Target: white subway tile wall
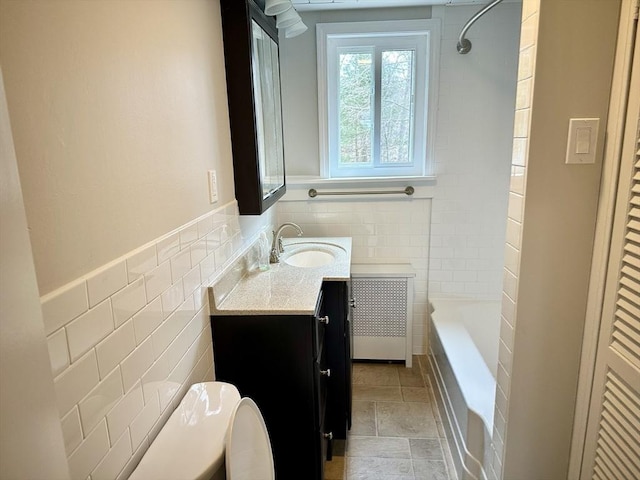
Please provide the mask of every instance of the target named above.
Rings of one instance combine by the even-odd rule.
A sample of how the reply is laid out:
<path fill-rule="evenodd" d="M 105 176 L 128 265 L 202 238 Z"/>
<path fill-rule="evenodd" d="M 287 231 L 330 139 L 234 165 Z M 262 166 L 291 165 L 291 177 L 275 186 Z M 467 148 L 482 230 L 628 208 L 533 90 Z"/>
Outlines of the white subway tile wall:
<path fill-rule="evenodd" d="M 141 277 L 132 282 L 126 287 L 114 294 L 112 298 L 112 304 L 115 326 L 117 328 L 127 320 L 131 318 L 133 314 L 137 312 L 147 304 L 144 283 L 144 279 Z"/>
<path fill-rule="evenodd" d="M 176 230 L 41 298 L 57 401 L 72 480 L 106 480 L 125 479 L 131 473 L 190 385 L 197 382 L 213 380 L 213 357 L 206 288 L 218 279 L 226 268 L 254 242 L 259 231 L 272 225 L 273 211 L 251 219 L 251 232 L 244 235 L 240 228 L 236 201 L 194 220 Z"/>
<path fill-rule="evenodd" d="M 102 460 L 96 469 L 91 473 L 91 480 L 111 480 L 117 477 L 118 473 L 122 470 L 131 456 L 131 450 L 132 452 L 130 436 L 125 432 L 115 443 Z"/>
<path fill-rule="evenodd" d="M 68 324 L 65 328 L 67 333 L 68 343 L 71 360 L 74 363 L 79 357 L 85 353 L 114 330 L 114 325 L 111 302 L 107 299 Z"/>
<path fill-rule="evenodd" d="M 128 426 L 144 407 L 144 402 L 140 383 L 137 383 L 135 387 L 126 395 L 122 399 L 115 408 L 110 411 L 107 416 L 107 423 L 109 431 L 109 435 L 112 442 L 120 437 L 122 433 L 126 431 Z"/>
<path fill-rule="evenodd" d="M 514 138 L 508 212 L 502 304 L 502 312 L 499 347 L 498 384 L 497 390 L 492 443 L 494 458 L 489 472 L 489 480 L 496 480 L 502 478 L 502 469 L 507 412 L 510 392 L 510 377 L 512 370 L 512 358 L 514 331 L 516 323 L 516 310 L 522 229 L 524 218 L 525 194 L 525 180 L 528 150 L 529 122 L 533 91 L 538 23 L 539 0 L 523 0 L 522 9 L 522 31 L 520 45 L 518 77 L 516 99 L 516 120 L 514 126 Z"/>
<path fill-rule="evenodd" d="M 82 400 L 78 403 L 81 422 L 84 431 L 91 431 L 104 417 L 107 412 L 119 401 L 123 394 L 123 388 L 119 369 L 115 369 L 108 375 Z"/>
<path fill-rule="evenodd" d="M 61 329 L 48 337 L 48 347 L 53 375 L 55 376 L 63 372 L 69 365 L 69 357 L 66 333 L 64 329 Z"/>
<path fill-rule="evenodd" d="M 128 281 L 125 260 L 110 265 L 99 270 L 87 279 L 87 285 L 89 297 L 89 308 L 93 307 L 127 285 Z"/>
<path fill-rule="evenodd" d="M 70 318 L 75 318 L 88 310 L 88 298 L 86 282 L 82 281 L 71 284 L 64 287 L 41 298 L 45 330 L 45 334 L 49 335 L 57 330 L 68 322 Z"/>
<path fill-rule="evenodd" d="M 94 430 L 89 433 L 81 444 L 68 458 L 71 479 L 86 479 L 92 472 L 98 464 L 109 452 L 110 447 L 106 423 L 104 420 Z"/>
<path fill-rule="evenodd" d="M 479 299 L 500 300 L 511 152 L 511 133 L 513 129 L 513 109 L 516 101 L 513 87 L 517 70 L 517 59 L 514 40 L 518 38 L 517 28 L 520 11 L 518 5 L 505 5 L 483 18 L 482 25 L 478 24 L 473 35 L 474 46 L 472 55 L 459 55 L 454 48 L 461 30 L 474 11 L 473 7 L 446 8 L 434 6 L 434 15 L 442 15 L 444 47 L 441 52 L 436 145 L 435 150 L 437 184 L 434 189 L 429 274 L 429 295 L 461 295 Z M 492 71 L 492 79 L 505 79 L 500 81 L 486 82 L 486 71 Z M 524 117 L 519 124 L 526 123 Z"/>
<path fill-rule="evenodd" d="M 83 439 L 78 408 L 76 406 L 61 420 L 63 436 L 67 456 L 79 446 Z"/>
<path fill-rule="evenodd" d="M 352 238 L 352 261 L 356 263 L 370 259 L 390 259 L 408 261 L 416 271 L 413 313 L 413 354 L 426 354 L 427 318 L 427 278 L 429 247 L 429 232 L 431 205 L 431 199 L 411 199 L 403 198 L 390 200 L 327 200 L 317 199 L 305 201 L 279 201 L 278 206 L 278 223 L 295 222 L 303 229 L 305 236 L 346 236 Z"/>
<path fill-rule="evenodd" d="M 114 333 L 96 346 L 96 350 L 99 372 L 102 379 L 127 357 L 136 347 L 135 337 L 133 325 L 133 322 L 130 318 L 122 327 L 117 329 Z"/>
<path fill-rule="evenodd" d="M 89 393 L 99 382 L 99 376 L 95 351 L 91 350 L 83 357 L 74 363 L 55 378 L 54 386 L 55 386 L 58 408 L 61 413 L 61 417 L 64 415 Z"/>
<path fill-rule="evenodd" d="M 156 245 L 150 245 L 149 247 L 142 249 L 136 254 L 133 255 L 126 260 L 128 279 L 129 283 L 131 283 L 145 273 L 153 269 L 158 264 L 157 261 Z"/>
<path fill-rule="evenodd" d="M 139 447 L 142 443 L 150 430 L 161 414 L 159 400 L 154 398 L 144 406 L 142 410 L 134 419 L 129 426 L 133 450 Z"/>
<path fill-rule="evenodd" d="M 158 296 L 165 290 L 171 286 L 171 270 L 169 261 L 166 261 L 144 274 L 145 282 L 145 287 L 148 301 L 154 299 Z"/>

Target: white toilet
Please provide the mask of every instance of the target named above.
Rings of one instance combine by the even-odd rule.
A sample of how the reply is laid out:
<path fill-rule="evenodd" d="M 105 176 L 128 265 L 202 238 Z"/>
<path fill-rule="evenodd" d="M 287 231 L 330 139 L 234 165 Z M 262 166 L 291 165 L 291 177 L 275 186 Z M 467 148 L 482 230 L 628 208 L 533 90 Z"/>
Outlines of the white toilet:
<path fill-rule="evenodd" d="M 260 480 L 274 480 L 275 476 L 272 452 L 264 420 L 256 404 L 248 397 L 242 398 L 234 385 L 223 382 L 206 382 L 193 384 L 145 454 L 128 480 Z"/>

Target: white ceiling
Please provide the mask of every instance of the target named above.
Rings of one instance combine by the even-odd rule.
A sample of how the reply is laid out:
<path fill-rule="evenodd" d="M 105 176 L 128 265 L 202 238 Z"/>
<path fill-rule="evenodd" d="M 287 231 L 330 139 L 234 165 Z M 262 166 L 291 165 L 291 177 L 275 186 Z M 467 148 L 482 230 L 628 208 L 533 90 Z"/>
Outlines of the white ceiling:
<path fill-rule="evenodd" d="M 323 10 L 349 9 L 358 8 L 372 8 L 395 7 L 417 6 L 438 5 L 482 5 L 490 3 L 490 0 L 291 0 L 297 11 Z M 503 0 L 507 2 L 522 1 L 520 0 Z"/>

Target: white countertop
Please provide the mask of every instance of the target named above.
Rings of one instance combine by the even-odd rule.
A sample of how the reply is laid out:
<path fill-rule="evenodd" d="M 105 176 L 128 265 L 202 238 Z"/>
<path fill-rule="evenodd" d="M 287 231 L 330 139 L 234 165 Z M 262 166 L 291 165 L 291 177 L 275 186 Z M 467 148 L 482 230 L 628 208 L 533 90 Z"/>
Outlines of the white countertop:
<path fill-rule="evenodd" d="M 278 264 L 270 264 L 270 269 L 266 271 L 255 270 L 246 273 L 233 289 L 218 306 L 212 299 L 211 315 L 269 315 L 273 314 L 296 315 L 314 315 L 318 297 L 323 281 L 345 281 L 350 279 L 351 249 L 352 243 L 350 237 L 299 237 L 297 238 L 283 238 L 284 250 Z M 288 256 L 310 247 L 310 244 L 318 244 L 335 255 L 335 261 L 331 264 L 315 267 L 297 267 L 289 265 L 285 261 Z"/>

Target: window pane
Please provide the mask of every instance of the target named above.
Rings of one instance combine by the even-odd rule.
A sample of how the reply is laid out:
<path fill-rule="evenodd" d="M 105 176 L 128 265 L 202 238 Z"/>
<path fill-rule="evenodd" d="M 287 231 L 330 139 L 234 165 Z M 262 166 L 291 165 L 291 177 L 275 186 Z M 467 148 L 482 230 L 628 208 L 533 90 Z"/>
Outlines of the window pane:
<path fill-rule="evenodd" d="M 381 114 L 380 137 L 380 164 L 412 164 L 413 108 L 414 73 L 414 50 L 391 50 L 382 52 L 381 67 Z"/>
<path fill-rule="evenodd" d="M 343 52 L 339 56 L 339 165 L 349 166 L 370 164 L 372 160 L 373 113 L 372 101 L 373 97 L 373 53 Z"/>

